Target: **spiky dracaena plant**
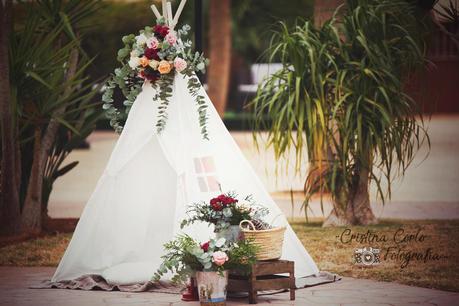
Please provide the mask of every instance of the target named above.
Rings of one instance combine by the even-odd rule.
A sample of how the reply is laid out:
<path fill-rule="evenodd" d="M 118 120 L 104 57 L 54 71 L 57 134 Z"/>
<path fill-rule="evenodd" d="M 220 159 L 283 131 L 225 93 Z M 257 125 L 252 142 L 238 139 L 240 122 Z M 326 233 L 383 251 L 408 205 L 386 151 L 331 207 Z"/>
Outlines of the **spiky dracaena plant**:
<path fill-rule="evenodd" d="M 281 60 L 283 68 L 268 78 L 259 88 L 253 104 L 258 119 L 256 131 L 266 127 L 263 118 L 268 117 L 272 123 L 269 127 L 268 142 L 274 149 L 277 159 L 292 148 L 296 150 L 297 170 L 303 161 L 305 146 L 311 166 L 305 185 L 306 198 L 303 207 L 306 212 L 311 195 L 326 189 L 332 195 L 333 210 L 323 225 L 368 224 L 377 222 L 369 202 L 369 183 L 374 182 L 383 201 L 391 195 L 391 183 L 396 175 L 403 175 L 423 141 L 428 139 L 421 114 L 415 101 L 404 92 L 404 82 L 411 73 L 425 62 L 422 35 L 425 26 L 418 18 L 415 7 L 405 1 L 387 1 L 356 0 L 347 2 L 346 6 L 338 9 L 334 17 L 319 28 L 307 21 L 290 31 L 282 22 L 279 30 L 274 33 L 268 60 Z M 389 183 L 383 184 L 384 178 Z"/>

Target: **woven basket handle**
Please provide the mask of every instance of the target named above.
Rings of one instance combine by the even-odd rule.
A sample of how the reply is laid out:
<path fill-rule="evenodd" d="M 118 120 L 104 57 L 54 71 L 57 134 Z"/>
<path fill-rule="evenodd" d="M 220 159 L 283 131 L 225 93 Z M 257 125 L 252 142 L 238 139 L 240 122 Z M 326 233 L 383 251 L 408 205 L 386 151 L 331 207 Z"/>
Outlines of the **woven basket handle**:
<path fill-rule="evenodd" d="M 249 220 L 242 220 L 239 225 L 240 229 L 242 230 L 245 228 L 242 225 L 245 223 L 249 224 L 252 228 L 253 231 L 257 230 L 256 229 L 255 225 Z"/>

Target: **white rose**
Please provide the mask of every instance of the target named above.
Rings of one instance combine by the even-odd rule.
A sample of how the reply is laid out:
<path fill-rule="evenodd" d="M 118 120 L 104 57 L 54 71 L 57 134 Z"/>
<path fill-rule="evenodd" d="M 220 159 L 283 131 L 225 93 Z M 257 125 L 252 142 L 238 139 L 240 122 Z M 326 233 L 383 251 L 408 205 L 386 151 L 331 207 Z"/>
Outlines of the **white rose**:
<path fill-rule="evenodd" d="M 155 60 L 151 60 L 149 64 L 149 66 L 155 70 L 158 68 L 159 62 L 160 61 Z"/>
<path fill-rule="evenodd" d="M 140 64 L 140 58 L 135 56 L 133 57 L 131 57 L 128 63 L 131 68 L 133 69 L 137 68 Z"/>
<path fill-rule="evenodd" d="M 146 36 L 143 34 L 139 34 L 141 35 L 136 36 L 136 41 L 137 45 L 142 45 L 146 44 L 147 40 L 148 40 Z"/>
<path fill-rule="evenodd" d="M 139 51 L 135 50 L 132 50 L 130 54 L 131 58 L 134 57 L 138 57 L 140 55 Z"/>

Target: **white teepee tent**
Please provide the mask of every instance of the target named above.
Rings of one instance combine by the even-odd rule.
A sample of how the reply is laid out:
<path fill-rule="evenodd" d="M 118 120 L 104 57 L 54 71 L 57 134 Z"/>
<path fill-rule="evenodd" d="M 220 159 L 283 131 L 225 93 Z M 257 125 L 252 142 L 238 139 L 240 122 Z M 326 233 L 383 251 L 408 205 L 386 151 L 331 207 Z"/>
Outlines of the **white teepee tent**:
<path fill-rule="evenodd" d="M 185 216 L 187 205 L 195 201 L 207 200 L 219 193 L 219 184 L 226 190 L 235 190 L 241 195 L 252 194 L 256 201 L 271 210 L 267 220 L 282 213 L 253 171 L 224 125 L 203 89 L 208 107 L 208 128 L 210 140 L 202 140 L 193 98 L 187 90 L 187 80 L 178 73 L 174 81 L 173 95 L 168 110 L 169 116 L 166 127 L 160 135 L 155 133 L 155 121 L 158 103 L 153 100 L 155 89 L 147 82 L 132 107 L 124 129 L 116 145 L 106 168 L 84 210 L 69 246 L 52 280 L 57 281 L 73 279 L 85 274 L 99 274 L 110 280 L 121 284 L 148 281 L 159 266 L 163 244 L 180 232 L 180 222 Z M 301 277 L 317 274 L 318 268 L 292 230 L 288 225 L 283 250 L 283 258 L 295 261 L 297 285 L 301 286 Z M 208 240 L 213 230 L 202 223 L 187 229 L 188 233 L 202 241 Z M 284 215 L 281 221 L 286 222 Z"/>
<path fill-rule="evenodd" d="M 252 194 L 256 201 L 270 210 L 269 219 L 282 213 L 261 183 L 222 122 L 202 87 L 201 92 L 205 97 L 208 108 L 208 128 L 209 140 L 202 140 L 195 103 L 187 88 L 187 77 L 176 73 L 168 111 L 169 115 L 165 129 L 158 135 L 155 128 L 158 102 L 154 100 L 156 90 L 150 83 L 146 82 L 131 109 L 124 129 L 113 151 L 107 166 L 84 210 L 69 246 L 51 281 L 71 280 L 87 274 L 100 274 L 111 283 L 130 284 L 148 281 L 159 266 L 163 252 L 162 245 L 180 232 L 180 221 L 185 217 L 186 207 L 190 203 L 208 199 L 220 193 L 219 183 L 225 191 L 233 190 L 242 195 Z M 282 254 L 284 259 L 294 260 L 298 287 L 302 287 L 302 278 L 318 273 L 318 268 L 292 230 L 288 225 Z M 207 241 L 213 234 L 211 228 L 203 223 L 186 229 L 187 233 L 201 241 Z M 287 223 L 284 215 L 278 220 Z"/>

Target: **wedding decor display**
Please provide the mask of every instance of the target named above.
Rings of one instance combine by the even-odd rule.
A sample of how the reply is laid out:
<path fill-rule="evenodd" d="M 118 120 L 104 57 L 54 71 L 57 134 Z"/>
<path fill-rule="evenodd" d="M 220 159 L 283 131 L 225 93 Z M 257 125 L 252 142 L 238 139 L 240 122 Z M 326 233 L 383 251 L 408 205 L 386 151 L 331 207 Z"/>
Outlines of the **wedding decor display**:
<path fill-rule="evenodd" d="M 296 287 L 304 287 L 319 270 L 287 222 L 285 217 L 254 172 L 220 118 L 202 86 L 197 80 L 196 93 L 203 97 L 207 118 L 206 123 L 208 140 L 203 139 L 202 128 L 196 108 L 196 96 L 189 92 L 189 80 L 196 77 L 193 71 L 190 76 L 174 70 L 169 76 L 173 79 L 167 110 L 167 123 L 161 133 L 156 133 L 154 128 L 161 110 L 159 97 L 161 77 L 155 81 L 145 80 L 130 109 L 125 125 L 94 191 L 85 207 L 68 247 L 52 279 L 53 282 L 78 279 L 83 276 L 101 276 L 110 284 L 135 284 L 148 282 L 161 265 L 166 252 L 160 247 L 178 235 L 185 234 L 198 241 L 206 241 L 214 235 L 212 226 L 201 222 L 196 222 L 181 229 L 180 222 L 187 217 L 187 204 L 197 203 L 203 199 L 211 199 L 220 193 L 220 186 L 228 186 L 242 194 L 250 194 L 269 211 L 266 221 L 280 214 L 280 220 L 287 225 L 283 249 L 283 259 L 295 261 Z M 174 28 L 184 0 L 179 5 L 176 14 L 166 13 L 168 2 L 164 0 L 162 15 L 156 12 L 157 19 L 163 19 L 169 30 Z M 232 248 L 224 267 L 230 264 L 237 248 Z M 163 279 L 168 280 L 170 275 L 164 274 Z M 231 206 L 245 203 L 241 200 Z"/>
<path fill-rule="evenodd" d="M 206 111 L 207 107 L 204 101 L 204 97 L 198 92 L 201 86 L 195 72 L 204 72 L 208 61 L 203 55 L 198 52 L 193 53 L 191 40 L 185 40 L 190 29 L 190 25 L 184 25 L 178 31 L 174 31 L 172 24 L 163 18 L 159 18 L 154 26 L 147 26 L 136 35 L 132 34 L 122 37 L 124 47 L 118 51 L 117 59 L 123 65 L 119 68 L 115 69 L 114 73 L 106 83 L 105 92 L 102 98 L 103 106 L 110 121 L 110 125 L 120 134 L 123 128 L 120 122 L 121 112 L 115 107 L 113 98 L 114 90 L 118 87 L 122 92 L 126 99 L 123 104 L 126 108 L 126 114 L 129 113 L 130 108 L 140 92 L 144 83 L 148 82 L 159 90 L 153 98 L 154 103 L 158 103 L 158 113 L 156 126 L 158 134 L 164 129 L 168 116 L 168 107 L 172 93 L 174 75 L 178 73 L 188 77 L 187 82 L 188 90 L 195 100 L 199 117 L 199 122 L 203 138 L 207 139 L 208 135 L 206 126 L 207 116 Z"/>
<path fill-rule="evenodd" d="M 232 242 L 228 242 L 225 238 L 212 239 L 204 243 L 200 244 L 188 235 L 179 235 L 178 237 L 164 245 L 165 254 L 162 257 L 163 261 L 159 268 L 153 276 L 153 281 L 159 281 L 164 274 L 168 272 L 174 273 L 172 280 L 175 283 L 184 283 L 188 277 L 195 276 L 197 281 L 199 296 L 202 306 L 211 303 L 224 302 L 226 299 L 226 288 L 228 281 L 228 270 L 236 271 L 241 274 L 246 275 L 250 272 L 251 265 L 256 262 L 255 253 L 257 248 L 246 240 L 241 240 L 236 243 Z"/>
<path fill-rule="evenodd" d="M 251 264 L 256 263 L 255 255 L 257 247 L 252 244 L 247 240 L 242 240 L 237 242 L 228 242 L 225 238 L 211 239 L 201 244 L 187 234 L 177 235 L 176 238 L 164 244 L 164 253 L 161 257 L 163 261 L 154 275 L 152 279 L 155 281 L 160 280 L 163 275 L 168 272 L 174 273 L 174 277 L 170 280 L 174 283 L 184 283 L 195 271 L 214 272 L 218 272 L 221 276 L 223 271 L 231 269 L 243 274 L 248 274 Z"/>
<path fill-rule="evenodd" d="M 237 194 L 233 192 L 226 193 L 213 198 L 208 202 L 203 201 L 189 205 L 187 213 L 189 217 L 183 220 L 181 224 L 181 229 L 196 222 L 205 222 L 214 225 L 214 231 L 218 237 L 224 237 L 228 240 L 235 241 L 240 237 L 239 225 L 242 220 L 252 220 L 254 223 L 268 225 L 261 219 L 269 213 L 268 209 L 256 204 L 252 196 L 246 196 L 241 202 L 237 198 Z"/>

